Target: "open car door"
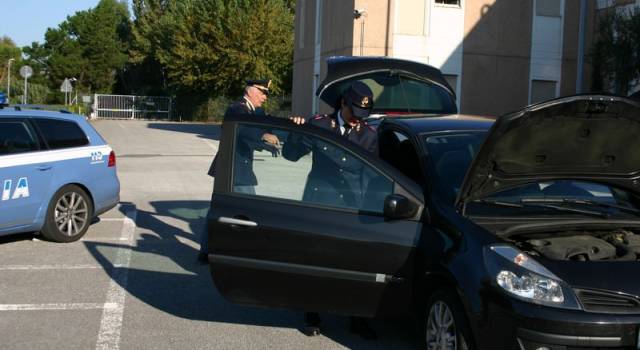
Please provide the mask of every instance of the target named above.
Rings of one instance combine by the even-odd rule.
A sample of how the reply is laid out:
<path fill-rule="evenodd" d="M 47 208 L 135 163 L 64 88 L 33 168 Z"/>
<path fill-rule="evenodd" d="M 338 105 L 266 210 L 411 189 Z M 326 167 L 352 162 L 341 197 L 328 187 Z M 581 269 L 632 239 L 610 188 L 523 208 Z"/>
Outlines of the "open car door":
<path fill-rule="evenodd" d="M 326 130 L 307 125 L 298 126 L 282 118 L 234 116 L 225 119 L 221 144 L 218 156 L 214 192 L 208 219 L 211 274 L 216 286 L 225 298 L 236 303 L 364 316 L 372 316 L 377 313 L 384 297 L 410 290 L 415 249 L 422 227 L 421 221 L 424 205 L 422 189 L 395 169 L 358 146 Z M 262 145 L 259 138 L 267 132 L 277 135 L 283 145 L 281 149 Z M 319 159 L 323 162 L 319 170 Z"/>

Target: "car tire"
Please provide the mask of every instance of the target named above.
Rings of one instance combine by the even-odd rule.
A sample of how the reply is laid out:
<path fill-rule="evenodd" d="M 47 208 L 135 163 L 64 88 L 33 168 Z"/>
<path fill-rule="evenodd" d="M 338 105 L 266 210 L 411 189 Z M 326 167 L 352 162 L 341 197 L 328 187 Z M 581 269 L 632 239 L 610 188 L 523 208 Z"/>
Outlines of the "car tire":
<path fill-rule="evenodd" d="M 66 185 L 58 190 L 54 195 L 48 207 L 44 225 L 41 232 L 44 237 L 49 240 L 63 243 L 76 241 L 82 237 L 87 231 L 90 225 L 93 212 L 93 204 L 87 193 L 83 189 L 76 185 Z"/>
<path fill-rule="evenodd" d="M 475 349 L 467 319 L 462 306 L 458 299 L 455 291 L 450 289 L 436 291 L 430 295 L 421 318 L 420 327 L 422 332 L 420 332 L 422 348 L 429 350 L 471 350 Z"/>

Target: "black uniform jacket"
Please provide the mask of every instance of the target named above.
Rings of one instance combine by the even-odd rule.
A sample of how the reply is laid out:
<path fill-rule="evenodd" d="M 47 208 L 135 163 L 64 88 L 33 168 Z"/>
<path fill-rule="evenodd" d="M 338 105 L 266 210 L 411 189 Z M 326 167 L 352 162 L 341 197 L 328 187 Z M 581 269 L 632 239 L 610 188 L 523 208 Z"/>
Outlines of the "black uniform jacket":
<path fill-rule="evenodd" d="M 257 185 L 257 180 L 253 171 L 253 156 L 254 150 L 260 150 L 264 149 L 264 144 L 262 140 L 262 135 L 266 132 L 258 128 L 250 128 L 246 127 L 241 129 L 240 133 L 237 138 L 237 148 L 234 160 L 234 186 L 253 186 Z M 225 112 L 225 117 L 235 115 L 249 115 L 260 116 L 265 114 L 260 110 L 252 110 L 245 99 L 240 99 L 229 106 Z M 208 171 L 209 175 L 215 177 L 217 153 Z"/>
<path fill-rule="evenodd" d="M 362 161 L 334 146 L 330 143 L 314 138 L 307 137 L 297 133 L 292 133 L 283 148 L 282 153 L 283 157 L 291 161 L 296 161 L 311 152 L 313 161 L 312 168 L 308 176 L 303 197 L 303 201 L 350 207 L 361 207 L 363 196 L 372 178 L 378 176 L 366 167 Z M 355 144 L 377 155 L 378 151 L 378 143 L 377 130 L 363 122 L 357 127 L 352 128 L 344 137 Z M 336 113 L 329 115 L 321 115 L 310 118 L 307 123 L 341 134 Z"/>

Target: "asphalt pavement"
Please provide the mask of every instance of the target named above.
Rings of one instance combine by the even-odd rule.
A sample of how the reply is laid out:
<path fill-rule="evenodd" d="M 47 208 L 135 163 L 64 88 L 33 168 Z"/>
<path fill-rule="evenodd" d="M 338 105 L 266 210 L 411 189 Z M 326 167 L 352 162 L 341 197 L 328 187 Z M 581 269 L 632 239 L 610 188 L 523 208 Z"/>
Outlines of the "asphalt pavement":
<path fill-rule="evenodd" d="M 301 333 L 302 314 L 290 311 L 237 306 L 222 299 L 211 280 L 208 267 L 196 261 L 199 236 L 203 230 L 213 182 L 206 173 L 218 147 L 221 126 L 208 124 L 118 120 L 99 120 L 92 123 L 117 153 L 117 167 L 121 185 L 121 204 L 101 217 L 81 240 L 67 245 L 44 241 L 32 234 L 0 237 L 0 336 L 2 349 L 388 349 L 415 349 L 414 332 L 411 322 L 376 320 L 371 325 L 378 331 L 378 340 L 365 340 L 348 332 L 349 318 L 323 314 L 323 335 L 310 338 Z"/>

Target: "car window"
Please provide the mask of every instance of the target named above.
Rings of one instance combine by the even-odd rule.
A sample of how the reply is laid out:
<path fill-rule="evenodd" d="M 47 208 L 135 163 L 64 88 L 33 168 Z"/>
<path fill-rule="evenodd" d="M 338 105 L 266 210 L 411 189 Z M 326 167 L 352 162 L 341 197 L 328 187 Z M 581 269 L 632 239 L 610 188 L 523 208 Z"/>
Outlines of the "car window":
<path fill-rule="evenodd" d="M 89 141 L 87 137 L 80 127 L 75 122 L 71 121 L 51 119 L 43 119 L 39 118 L 33 120 L 42 133 L 50 149 L 56 149 L 85 146 L 89 144 Z"/>
<path fill-rule="evenodd" d="M 419 184 L 423 184 L 423 177 L 418 153 L 406 134 L 392 129 L 388 129 L 381 132 L 379 138 L 380 158 L 384 160 L 414 181 Z"/>
<path fill-rule="evenodd" d="M 435 169 L 437 178 L 437 188 L 444 192 L 450 201 L 454 201 L 459 191 L 467 171 L 472 161 L 486 137 L 486 132 L 463 132 L 459 133 L 447 133 L 435 135 L 428 135 L 426 138 L 426 145 L 428 154 Z"/>
<path fill-rule="evenodd" d="M 236 134 L 232 178 L 233 192 L 282 199 L 292 200 L 310 204 L 372 212 L 382 213 L 385 197 L 393 193 L 393 182 L 350 151 L 316 136 L 291 131 L 244 125 L 239 125 Z M 281 147 L 270 146 L 261 141 L 262 135 L 266 133 L 276 134 L 281 142 Z"/>
<path fill-rule="evenodd" d="M 34 133 L 25 122 L 19 121 L 0 121 L 0 155 L 14 154 L 28 152 L 38 150 L 38 144 Z"/>
<path fill-rule="evenodd" d="M 420 113 L 449 114 L 456 113 L 457 109 L 454 99 L 446 89 L 438 85 L 415 79 L 399 74 L 391 74 L 388 72 L 377 72 L 359 76 L 339 82 L 338 90 L 342 91 L 349 87 L 353 81 L 360 81 L 364 83 L 372 90 L 374 99 L 373 113 L 380 112 L 380 113 L 397 111 L 402 112 Z"/>

